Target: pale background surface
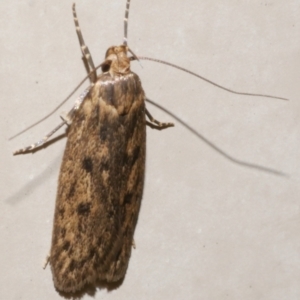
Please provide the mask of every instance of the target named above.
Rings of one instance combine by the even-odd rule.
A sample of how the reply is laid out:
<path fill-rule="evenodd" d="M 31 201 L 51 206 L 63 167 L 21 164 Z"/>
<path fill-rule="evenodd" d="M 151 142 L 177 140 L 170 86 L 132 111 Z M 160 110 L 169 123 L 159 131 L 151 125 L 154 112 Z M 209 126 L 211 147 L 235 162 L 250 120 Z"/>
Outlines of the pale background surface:
<path fill-rule="evenodd" d="M 140 75 L 146 95 L 181 118 L 232 157 L 278 170 L 290 176 L 282 177 L 238 165 L 223 157 L 177 122 L 175 128 L 159 132 L 148 128 L 147 169 L 143 202 L 135 237 L 137 248 L 133 252 L 126 278 L 119 288 L 109 292 L 105 288 L 96 292 L 94 299 L 225 299 L 300 300 L 300 147 L 299 143 L 300 117 L 300 0 L 254 1 L 220 0 L 150 1 L 132 0 L 129 24 L 129 45 L 136 54 L 160 58 L 187 68 L 229 88 L 244 92 L 272 94 L 289 98 L 289 102 L 265 98 L 234 95 L 177 70 L 150 62 L 134 63 L 133 70 Z M 46 0 L 0 1 L 1 60 L 1 168 L 0 277 L 0 299 L 58 299 L 62 297 L 54 290 L 50 269 L 43 270 L 42 266 L 50 247 L 58 172 L 66 139 L 62 139 L 47 148 L 32 154 L 13 157 L 12 151 L 36 141 L 60 122 L 59 113 L 72 107 L 79 90 L 69 102 L 48 120 L 10 142 L 8 138 L 35 122 L 55 108 L 73 89 L 85 75 L 71 12 L 72 1 Z M 78 16 L 85 40 L 97 64 L 101 63 L 108 46 L 122 43 L 125 0 L 105 1 L 76 1 Z M 174 121 L 170 116 L 148 104 L 150 112 L 160 121 Z"/>

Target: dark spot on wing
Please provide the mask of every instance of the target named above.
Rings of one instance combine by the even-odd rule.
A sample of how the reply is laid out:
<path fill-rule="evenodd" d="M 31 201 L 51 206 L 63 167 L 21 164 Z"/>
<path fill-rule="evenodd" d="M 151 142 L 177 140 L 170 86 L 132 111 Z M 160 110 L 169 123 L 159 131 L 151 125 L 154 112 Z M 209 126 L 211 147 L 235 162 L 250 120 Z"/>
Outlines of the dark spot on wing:
<path fill-rule="evenodd" d="M 66 241 L 63 246 L 63 250 L 65 251 L 69 251 L 68 250 L 70 246 L 70 242 L 68 241 Z"/>
<path fill-rule="evenodd" d="M 132 193 L 127 193 L 124 198 L 124 203 L 126 204 L 130 204 L 132 199 L 133 195 Z"/>
<path fill-rule="evenodd" d="M 84 215 L 89 214 L 91 207 L 91 203 L 80 203 L 77 207 L 77 213 L 81 215 Z"/>
<path fill-rule="evenodd" d="M 95 255 L 96 257 L 97 252 L 93 247 L 91 250 L 90 248 L 89 258 L 92 259 Z"/>
<path fill-rule="evenodd" d="M 73 260 L 71 260 L 71 263 L 69 265 L 69 269 L 72 273 L 74 271 L 75 267 L 75 261 Z"/>
<path fill-rule="evenodd" d="M 132 157 L 131 166 L 133 166 L 138 158 L 140 153 L 140 148 L 139 146 L 135 148 L 133 152 Z"/>
<path fill-rule="evenodd" d="M 63 220 L 64 216 L 65 210 L 64 208 L 60 208 L 58 211 L 58 213 L 61 219 L 62 218 Z"/>
<path fill-rule="evenodd" d="M 84 170 L 85 169 L 88 173 L 91 173 L 93 169 L 93 163 L 91 158 L 89 157 L 85 157 L 82 162 L 82 166 Z"/>

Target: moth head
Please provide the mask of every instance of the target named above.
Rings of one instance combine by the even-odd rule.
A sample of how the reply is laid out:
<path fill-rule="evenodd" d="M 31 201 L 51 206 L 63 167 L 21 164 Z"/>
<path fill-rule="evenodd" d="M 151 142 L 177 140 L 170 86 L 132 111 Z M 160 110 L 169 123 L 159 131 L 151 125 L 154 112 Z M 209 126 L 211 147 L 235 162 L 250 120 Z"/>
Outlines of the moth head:
<path fill-rule="evenodd" d="M 113 46 L 109 48 L 108 49 L 105 56 L 105 61 L 107 61 L 107 65 L 106 63 L 103 68 L 102 66 L 102 71 L 104 72 L 108 71 L 112 75 L 121 75 L 128 74 L 130 71 L 130 60 L 128 56 L 127 57 L 128 47 L 124 45 L 120 45 L 122 46 Z"/>

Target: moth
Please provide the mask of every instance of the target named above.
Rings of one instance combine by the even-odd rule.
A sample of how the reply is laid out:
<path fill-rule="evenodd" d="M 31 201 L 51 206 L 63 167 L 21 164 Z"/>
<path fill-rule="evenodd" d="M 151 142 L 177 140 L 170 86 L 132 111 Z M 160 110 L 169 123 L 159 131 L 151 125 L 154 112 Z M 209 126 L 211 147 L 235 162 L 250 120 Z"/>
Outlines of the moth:
<path fill-rule="evenodd" d="M 43 145 L 54 132 L 64 124 L 68 124 L 68 138 L 59 176 L 51 248 L 49 259 L 56 289 L 61 292 L 74 293 L 81 290 L 88 284 L 96 285 L 97 281 L 117 282 L 125 276 L 134 242 L 133 238 L 142 198 L 144 181 L 146 148 L 146 124 L 158 129 L 175 126 L 171 123 L 162 123 L 154 119 L 145 107 L 146 98 L 139 77 L 130 70 L 130 61 L 139 59 L 127 45 L 127 28 L 130 0 L 127 0 L 124 23 L 124 40 L 122 45 L 110 47 L 106 53 L 104 62 L 101 64 L 102 74 L 98 75 L 88 48 L 85 44 L 79 25 L 74 4 L 73 9 L 74 20 L 84 62 L 91 86 L 82 93 L 71 111 L 63 117 L 63 122 L 40 141 L 28 147 L 18 150 L 15 154 L 27 152 Z M 259 95 L 269 97 L 273 96 Z"/>
<path fill-rule="evenodd" d="M 84 42 L 75 10 L 75 4 L 73 4 L 73 13 L 75 25 L 84 61 L 91 83 L 90 87 L 81 97 L 81 101 L 62 119 L 69 124 L 67 142 L 59 175 L 51 249 L 49 259 L 56 289 L 62 292 L 73 293 L 80 290 L 87 284 L 95 284 L 99 281 L 115 282 L 121 280 L 125 275 L 134 242 L 133 238 L 142 198 L 144 181 L 146 146 L 146 115 L 155 129 L 173 126 L 173 123 L 161 123 L 151 117 L 145 106 L 145 95 L 139 77 L 130 70 L 130 61 L 137 58 L 127 45 L 127 24 L 130 0 L 126 0 L 124 45 L 110 47 L 106 53 L 104 62 L 101 64 L 102 72 L 98 77 L 90 53 Z M 15 152 L 15 154 L 25 152 L 41 145 L 49 138 L 50 134 L 40 142 Z M 128 53 L 133 53 L 129 58 Z"/>

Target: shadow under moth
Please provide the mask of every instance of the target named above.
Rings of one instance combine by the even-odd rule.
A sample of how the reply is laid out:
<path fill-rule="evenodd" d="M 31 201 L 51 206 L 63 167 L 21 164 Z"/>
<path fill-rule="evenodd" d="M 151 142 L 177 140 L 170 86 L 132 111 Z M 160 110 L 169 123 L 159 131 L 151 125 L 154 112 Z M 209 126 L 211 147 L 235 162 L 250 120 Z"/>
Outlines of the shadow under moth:
<path fill-rule="evenodd" d="M 115 282 L 121 280 L 125 275 L 134 242 L 133 238 L 141 203 L 144 181 L 146 142 L 146 124 L 158 129 L 170 127 L 173 123 L 161 123 L 154 119 L 144 106 L 146 98 L 139 77 L 130 70 L 130 61 L 147 58 L 137 57 L 127 45 L 127 26 L 130 0 L 127 0 L 124 25 L 124 40 L 123 45 L 110 47 L 106 53 L 104 62 L 100 66 L 103 72 L 98 76 L 88 48 L 84 42 L 73 4 L 73 12 L 76 29 L 90 85 L 80 96 L 71 111 L 63 117 L 63 122 L 40 141 L 28 147 L 18 150 L 14 154 L 25 153 L 43 145 L 54 132 L 64 124 L 68 125 L 68 138 L 59 175 L 53 230 L 52 243 L 49 259 L 56 289 L 61 292 L 74 293 L 81 290 L 88 284 L 95 285 L 98 281 Z"/>

